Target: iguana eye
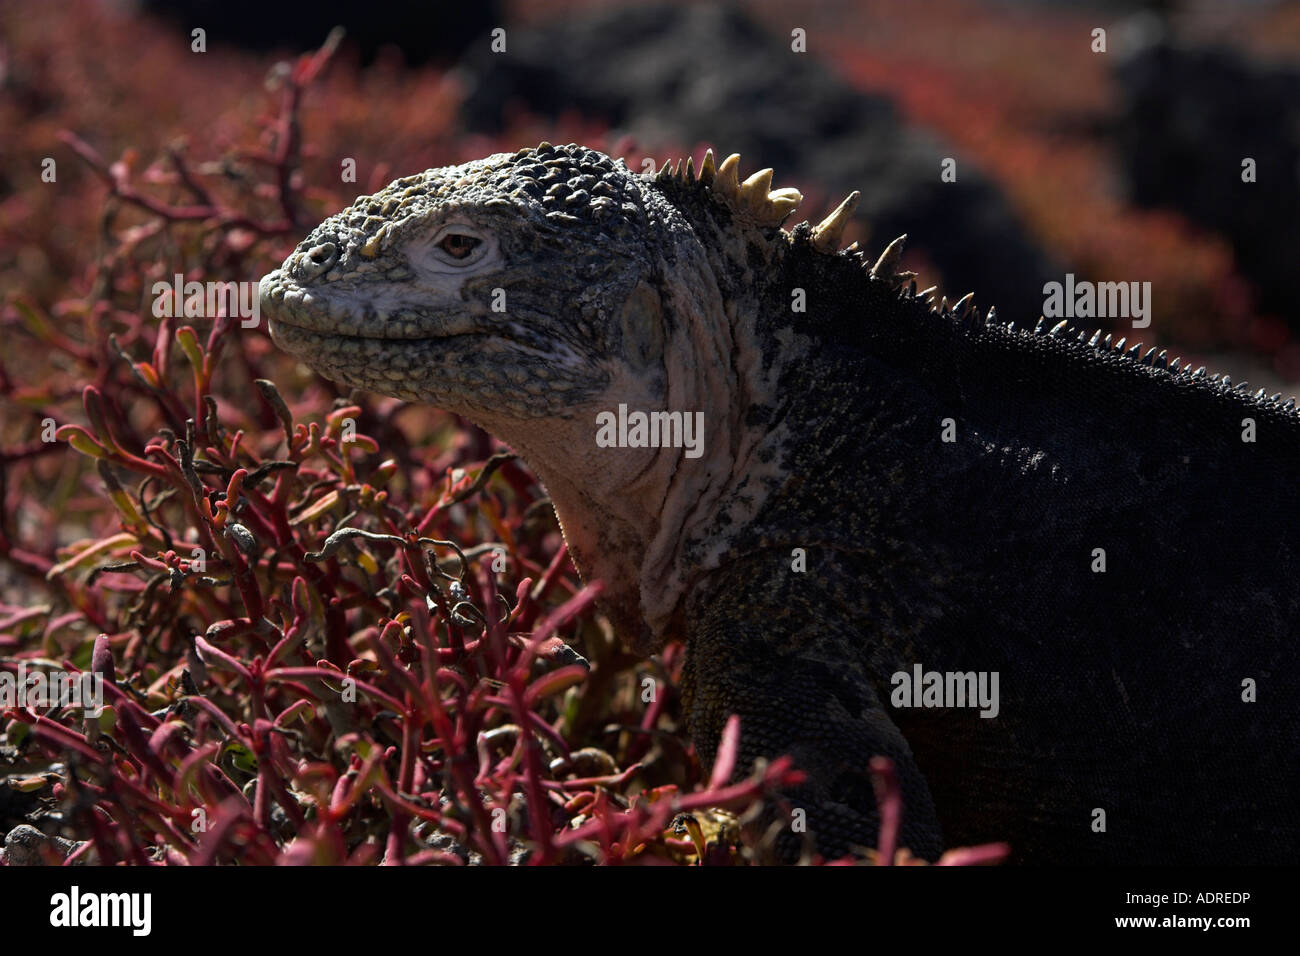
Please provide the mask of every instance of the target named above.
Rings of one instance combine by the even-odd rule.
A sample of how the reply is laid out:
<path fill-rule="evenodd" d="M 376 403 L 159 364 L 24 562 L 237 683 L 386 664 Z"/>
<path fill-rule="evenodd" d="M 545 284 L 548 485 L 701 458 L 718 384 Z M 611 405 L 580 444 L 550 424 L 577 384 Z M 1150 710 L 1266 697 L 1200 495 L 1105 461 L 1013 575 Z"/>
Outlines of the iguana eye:
<path fill-rule="evenodd" d="M 481 244 L 481 239 L 463 234 L 452 233 L 445 236 L 438 245 L 448 254 L 455 259 L 464 259 L 469 256 L 473 249 Z"/>
<path fill-rule="evenodd" d="M 438 223 L 431 231 L 410 244 L 405 256 L 411 264 L 430 275 L 450 276 L 462 280 L 466 277 L 490 270 L 500 264 L 501 258 L 496 235 L 493 229 L 459 218 Z"/>

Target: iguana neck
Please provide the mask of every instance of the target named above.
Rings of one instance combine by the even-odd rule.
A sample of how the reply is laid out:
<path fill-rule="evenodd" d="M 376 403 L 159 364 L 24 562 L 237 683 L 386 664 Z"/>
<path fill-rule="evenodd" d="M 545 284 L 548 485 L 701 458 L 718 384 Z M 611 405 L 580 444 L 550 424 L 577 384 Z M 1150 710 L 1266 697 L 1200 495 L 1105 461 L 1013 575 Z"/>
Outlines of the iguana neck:
<path fill-rule="evenodd" d="M 537 473 L 551 498 L 573 559 L 585 580 L 600 580 L 604 589 L 601 604 L 621 634 L 643 653 L 678 634 L 685 599 L 708 548 L 700 541 L 714 524 L 718 508 L 744 485 L 757 491 L 756 477 L 764 468 L 752 458 L 763 438 L 746 423 L 757 407 L 770 405 L 774 378 L 759 345 L 760 303 L 766 284 L 752 266 L 771 254 L 767 243 L 785 241 L 746 229 L 748 244 L 736 242 L 737 231 L 707 217 L 688 226 L 679 209 L 655 202 L 647 212 L 664 223 L 657 234 L 673 238 L 670 245 L 651 252 L 656 282 L 635 288 L 623 306 L 624 348 L 651 352 L 645 368 L 631 374 L 611 362 L 609 395 L 616 395 L 628 413 L 672 412 L 703 421 L 700 450 L 677 447 L 601 447 L 597 443 L 598 415 L 620 416 L 618 405 L 594 403 L 573 408 L 558 427 L 537 428 L 530 422 L 486 418 L 477 422 L 517 450 Z M 662 337 L 643 332 L 652 326 L 663 329 Z"/>

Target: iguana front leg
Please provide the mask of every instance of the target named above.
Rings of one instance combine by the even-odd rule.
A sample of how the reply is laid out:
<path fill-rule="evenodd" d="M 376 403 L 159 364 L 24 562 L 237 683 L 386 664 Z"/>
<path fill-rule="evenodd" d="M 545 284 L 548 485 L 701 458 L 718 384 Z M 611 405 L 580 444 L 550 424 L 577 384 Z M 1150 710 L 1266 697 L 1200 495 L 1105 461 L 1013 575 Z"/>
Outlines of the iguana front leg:
<path fill-rule="evenodd" d="M 877 754 L 893 759 L 903 794 L 902 846 L 927 859 L 936 859 L 942 851 L 941 833 L 930 791 L 903 736 L 886 711 L 867 671 L 864 633 L 847 632 L 843 621 L 826 612 L 825 595 L 788 573 L 772 577 L 769 562 L 748 561 L 718 574 L 692 603 L 683 692 L 688 726 L 702 759 L 711 764 L 725 722 L 732 713 L 740 716 L 740 751 L 735 776 L 746 776 L 758 756 L 772 759 L 788 753 L 809 776 L 808 782 L 788 794 L 791 804 L 806 813 L 806 829 L 817 852 L 827 859 L 877 845 L 879 822 L 868 762 Z M 786 823 L 776 840 L 776 856 L 783 862 L 795 862 L 803 849 L 806 836 Z M 888 673 L 875 682 L 887 687 Z M 765 824 L 777 818 L 769 812 Z"/>

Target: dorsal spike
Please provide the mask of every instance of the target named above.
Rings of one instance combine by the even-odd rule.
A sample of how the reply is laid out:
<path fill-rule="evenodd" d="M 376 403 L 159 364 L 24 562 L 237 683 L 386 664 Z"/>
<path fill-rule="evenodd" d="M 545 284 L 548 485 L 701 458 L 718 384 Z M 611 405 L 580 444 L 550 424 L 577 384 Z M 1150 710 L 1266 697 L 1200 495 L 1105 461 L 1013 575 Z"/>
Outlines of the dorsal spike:
<path fill-rule="evenodd" d="M 1096 329 L 1087 344 L 1091 347 L 1096 348 L 1100 340 L 1101 334 L 1100 329 Z"/>
<path fill-rule="evenodd" d="M 1155 366 L 1162 368 L 1167 368 L 1168 364 L 1167 355 L 1167 350 L 1161 350 L 1156 357 Z"/>
<path fill-rule="evenodd" d="M 974 305 L 974 292 L 972 291 L 963 296 L 954 304 L 953 309 L 954 314 L 962 318 Z"/>
<path fill-rule="evenodd" d="M 985 321 L 986 325 L 993 325 L 997 324 L 996 309 L 995 307 L 990 307 L 987 313 Z"/>
<path fill-rule="evenodd" d="M 657 181 L 665 181 L 672 178 L 672 160 L 670 157 L 661 164 L 655 177 Z"/>
<path fill-rule="evenodd" d="M 711 148 L 706 150 L 701 165 L 698 178 L 700 182 L 707 185 L 712 183 L 716 175 L 716 171 L 714 155 Z"/>
<path fill-rule="evenodd" d="M 1175 357 L 1169 364 L 1170 371 L 1178 372 L 1180 365 L 1180 357 Z"/>
<path fill-rule="evenodd" d="M 845 229 L 860 198 L 860 191 L 854 190 L 836 207 L 837 208 L 813 229 L 812 240 L 813 247 L 822 253 L 832 253 L 838 250 Z"/>
<path fill-rule="evenodd" d="M 1040 334 L 1044 332 L 1045 328 L 1045 317 L 1039 317 L 1033 331 Z"/>
<path fill-rule="evenodd" d="M 1054 338 L 1059 337 L 1067 328 L 1067 321 L 1062 320 L 1050 330 L 1049 335 Z"/>
<path fill-rule="evenodd" d="M 1140 360 L 1141 347 L 1141 343 L 1136 343 L 1125 353 L 1127 357 L 1137 360 Z"/>
<path fill-rule="evenodd" d="M 1229 375 L 1225 374 L 1221 376 L 1220 381 L 1221 384 L 1226 387 L 1231 387 L 1232 383 Z"/>
<path fill-rule="evenodd" d="M 1154 346 L 1147 351 L 1147 352 L 1143 354 L 1142 359 L 1143 364 L 1150 366 L 1153 365 L 1154 360 L 1157 350 Z"/>
<path fill-rule="evenodd" d="M 871 268 L 871 276 L 882 280 L 891 281 L 897 273 L 907 238 L 905 233 L 889 243 Z"/>
<path fill-rule="evenodd" d="M 1114 349 L 1118 352 L 1122 352 L 1126 343 L 1126 337 L 1122 337 L 1114 344 Z"/>
<path fill-rule="evenodd" d="M 772 168 L 764 168 L 754 173 L 740 184 L 739 195 L 743 204 L 754 210 L 760 209 L 767 201 L 767 197 L 770 192 L 773 173 Z"/>
<path fill-rule="evenodd" d="M 695 175 L 694 171 L 693 158 L 688 156 L 685 162 L 684 169 L 684 178 L 687 183 L 695 183 Z"/>
<path fill-rule="evenodd" d="M 708 149 L 701 163 L 697 180 L 695 179 L 693 158 L 689 157 L 681 168 L 681 176 L 688 182 L 698 182 L 710 186 L 712 192 L 734 211 L 745 215 L 753 222 L 763 227 L 778 227 L 793 212 L 803 197 L 801 192 L 793 188 L 770 190 L 773 170 L 762 169 L 741 182 L 739 178 L 740 154 L 732 154 L 715 166 L 713 151 Z"/>
<path fill-rule="evenodd" d="M 792 188 L 782 188 L 769 193 L 765 217 L 765 221 L 780 223 L 795 209 L 803 197 L 801 192 Z"/>
<path fill-rule="evenodd" d="M 1206 368 L 1205 366 L 1200 366 L 1196 371 L 1192 373 L 1192 377 L 1195 379 L 1203 378 L 1205 376 Z"/>
<path fill-rule="evenodd" d="M 713 188 L 720 194 L 728 198 L 733 198 L 738 195 L 739 187 L 738 175 L 740 155 L 732 153 L 717 168 Z"/>

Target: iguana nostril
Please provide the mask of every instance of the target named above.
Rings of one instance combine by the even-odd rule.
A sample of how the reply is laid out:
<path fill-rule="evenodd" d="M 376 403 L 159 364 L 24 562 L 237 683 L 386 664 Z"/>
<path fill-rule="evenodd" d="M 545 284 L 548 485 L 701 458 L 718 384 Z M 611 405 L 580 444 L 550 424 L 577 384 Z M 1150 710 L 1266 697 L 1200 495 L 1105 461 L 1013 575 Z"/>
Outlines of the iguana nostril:
<path fill-rule="evenodd" d="M 303 277 L 309 278 L 321 275 L 334 265 L 338 259 L 338 246 L 330 241 L 315 246 L 308 250 L 299 261 L 298 266 Z"/>

